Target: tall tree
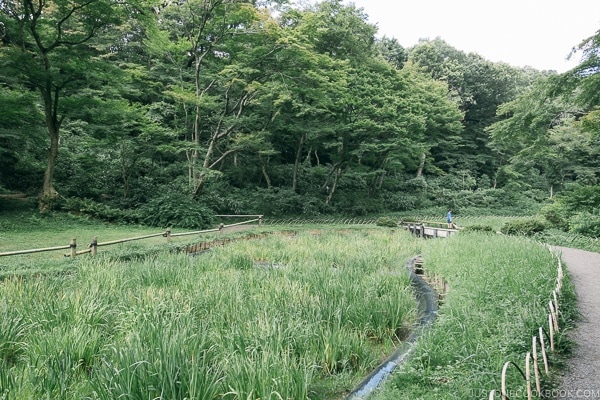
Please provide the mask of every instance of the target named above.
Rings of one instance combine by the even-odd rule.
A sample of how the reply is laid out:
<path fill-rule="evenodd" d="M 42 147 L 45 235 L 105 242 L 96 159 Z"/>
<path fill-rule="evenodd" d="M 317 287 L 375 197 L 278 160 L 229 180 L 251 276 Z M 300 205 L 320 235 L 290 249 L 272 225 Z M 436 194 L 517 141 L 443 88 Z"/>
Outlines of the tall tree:
<path fill-rule="evenodd" d="M 432 156 L 437 167 L 446 172 L 468 170 L 474 176 L 487 175 L 494 175 L 496 155 L 491 152 L 487 146 L 489 138 L 485 128 L 498 120 L 496 112 L 498 106 L 515 98 L 520 91 L 530 86 L 537 76 L 529 70 L 514 68 L 502 63 L 492 63 L 473 53 L 467 54 L 454 48 L 439 38 L 422 41 L 409 51 L 409 59 L 437 80 L 443 81 L 448 84 L 452 97 L 456 99 L 464 116 L 463 122 L 464 128 L 459 141 L 450 146 L 444 146 L 433 149 Z M 452 149 L 451 154 L 446 150 Z"/>
<path fill-rule="evenodd" d="M 565 97 L 553 97 L 551 93 L 554 87 L 553 79 L 540 79 L 530 92 L 522 94 L 517 99 L 499 106 L 498 115 L 505 117 L 488 128 L 492 139 L 489 145 L 505 157 L 505 162 L 499 169 L 499 177 L 505 184 L 511 182 L 520 186 L 533 184 L 525 178 L 532 169 L 546 178 L 549 183 L 548 191 L 552 194 L 556 186 L 563 183 L 569 169 L 573 170 L 574 166 L 572 157 L 576 154 L 571 149 L 582 149 L 588 146 L 589 138 L 581 143 L 582 147 L 575 147 L 570 142 L 569 137 L 580 136 L 579 129 L 572 120 L 581 115 L 581 108 Z"/>
<path fill-rule="evenodd" d="M 269 71 L 260 67 L 267 65 L 267 60 L 275 56 L 280 47 L 273 36 L 274 23 L 266 11 L 262 12 L 257 9 L 252 1 L 226 0 L 187 0 L 167 5 L 160 13 L 159 30 L 152 35 L 151 48 L 161 59 L 152 67 L 160 73 L 166 87 L 167 101 L 173 102 L 180 109 L 183 123 L 180 128 L 187 143 L 185 149 L 189 167 L 188 172 L 190 186 L 195 196 L 199 195 L 207 179 L 228 156 L 233 156 L 240 147 L 250 144 L 247 140 L 235 140 L 241 126 L 250 129 L 256 128 L 247 125 L 245 117 L 247 108 L 257 95 L 262 84 L 269 75 Z"/>
<path fill-rule="evenodd" d="M 40 96 L 49 142 L 47 154 L 47 164 L 44 175 L 40 200 L 40 209 L 45 210 L 59 194 L 54 186 L 54 176 L 59 147 L 61 126 L 74 105 L 64 101 L 90 82 L 95 71 L 101 69 L 104 63 L 101 58 L 103 52 L 98 45 L 102 35 L 128 13 L 135 12 L 128 2 L 108 0 L 18 0 L 0 3 L 0 22 L 4 28 L 2 55 L 2 75 L 12 76 L 27 87 L 37 90 Z"/>

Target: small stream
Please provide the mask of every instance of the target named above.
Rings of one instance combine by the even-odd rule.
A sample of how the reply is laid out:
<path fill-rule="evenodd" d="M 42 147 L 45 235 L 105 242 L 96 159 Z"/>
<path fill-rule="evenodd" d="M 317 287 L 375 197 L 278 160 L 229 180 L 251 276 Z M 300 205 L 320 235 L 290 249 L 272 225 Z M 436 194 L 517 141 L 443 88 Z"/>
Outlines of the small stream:
<path fill-rule="evenodd" d="M 406 267 L 409 271 L 410 275 L 410 281 L 413 288 L 418 305 L 418 319 L 408 339 L 389 357 L 382 363 L 370 374 L 353 390 L 346 396 L 345 400 L 364 400 L 385 381 L 395 368 L 403 363 L 412 350 L 423 330 L 434 321 L 437 315 L 438 307 L 438 295 L 434 289 L 420 276 L 415 271 L 416 257 L 407 262 Z"/>

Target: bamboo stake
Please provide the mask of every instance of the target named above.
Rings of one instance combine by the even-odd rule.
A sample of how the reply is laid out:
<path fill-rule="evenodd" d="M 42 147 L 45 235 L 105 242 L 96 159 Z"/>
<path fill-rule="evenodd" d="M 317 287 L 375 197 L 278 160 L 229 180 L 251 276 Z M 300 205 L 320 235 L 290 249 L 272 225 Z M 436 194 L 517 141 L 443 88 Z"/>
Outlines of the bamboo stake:
<path fill-rule="evenodd" d="M 531 359 L 531 353 L 527 351 L 526 358 L 526 378 L 527 396 L 528 400 L 532 400 L 532 396 L 531 377 L 530 365 Z"/>
<path fill-rule="evenodd" d="M 536 381 L 536 387 L 537 393 L 541 393 L 541 387 L 539 369 L 537 351 L 537 337 L 533 335 L 532 343 L 533 353 L 534 369 L 534 373 Z"/>
<path fill-rule="evenodd" d="M 510 364 L 510 362 L 506 362 L 503 367 L 502 371 L 501 380 L 501 396 L 502 400 L 508 400 L 508 397 L 506 393 L 506 375 L 507 369 Z"/>
<path fill-rule="evenodd" d="M 549 375 L 548 361 L 547 358 L 544 341 L 543 334 L 543 328 L 539 326 L 539 337 L 542 354 L 543 357 L 544 367 L 546 375 Z"/>
<path fill-rule="evenodd" d="M 554 351 L 554 330 L 553 317 L 552 313 L 548 315 L 549 334 L 550 336 L 550 345 L 551 351 L 555 352 Z"/>
<path fill-rule="evenodd" d="M 557 333 L 559 331 L 558 322 L 558 314 L 555 309 L 554 304 L 551 300 L 549 303 L 549 306 L 553 325 L 554 327 L 554 329 Z"/>

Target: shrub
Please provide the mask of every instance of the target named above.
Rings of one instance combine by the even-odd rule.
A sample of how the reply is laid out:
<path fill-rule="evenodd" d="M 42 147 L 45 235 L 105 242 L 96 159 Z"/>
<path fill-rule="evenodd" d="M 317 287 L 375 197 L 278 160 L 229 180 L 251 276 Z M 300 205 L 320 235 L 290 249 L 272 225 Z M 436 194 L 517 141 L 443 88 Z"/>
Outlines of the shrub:
<path fill-rule="evenodd" d="M 583 212 L 573 215 L 570 222 L 570 232 L 587 236 L 592 237 L 600 237 L 600 215 L 586 212 Z"/>
<path fill-rule="evenodd" d="M 173 227 L 197 229 L 198 228 L 202 229 L 214 225 L 214 212 L 202 204 L 194 200 L 188 195 L 175 191 L 169 191 L 154 198 L 140 208 L 142 222 L 150 226 L 165 227 Z"/>
<path fill-rule="evenodd" d="M 501 232 L 505 234 L 512 235 L 520 235 L 531 236 L 537 233 L 544 231 L 545 227 L 544 223 L 538 219 L 522 219 L 508 222 L 501 228 Z"/>
<path fill-rule="evenodd" d="M 465 232 L 477 232 L 490 233 L 494 233 L 494 229 L 490 226 L 486 225 L 471 225 L 463 228 L 464 233 Z"/>
<path fill-rule="evenodd" d="M 565 205 L 560 202 L 555 202 L 544 206 L 541 210 L 542 215 L 548 223 L 557 228 L 564 231 L 569 231 L 569 223 L 570 213 Z"/>
<path fill-rule="evenodd" d="M 60 204 L 60 209 L 71 213 L 109 222 L 132 223 L 138 223 L 140 219 L 139 213 L 135 210 L 127 210 L 111 207 L 105 204 L 94 201 L 90 199 L 83 199 L 71 197 L 67 198 L 61 199 Z"/>
<path fill-rule="evenodd" d="M 376 224 L 376 225 L 380 226 L 389 227 L 397 227 L 398 225 L 396 220 L 390 217 L 381 217 L 377 219 Z"/>

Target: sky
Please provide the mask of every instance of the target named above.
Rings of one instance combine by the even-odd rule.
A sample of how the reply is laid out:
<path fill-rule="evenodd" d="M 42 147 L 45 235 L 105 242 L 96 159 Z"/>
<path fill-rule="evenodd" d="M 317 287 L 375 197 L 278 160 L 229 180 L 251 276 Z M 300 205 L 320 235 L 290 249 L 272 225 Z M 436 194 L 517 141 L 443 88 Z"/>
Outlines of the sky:
<path fill-rule="evenodd" d="M 581 58 L 577 55 L 570 61 L 566 60 L 573 47 L 600 30 L 600 0 L 344 0 L 345 4 L 353 3 L 369 16 L 369 22 L 379 26 L 378 38 L 384 36 L 396 38 L 403 47 L 411 47 L 421 39 L 434 39 L 438 36 L 453 47 L 466 53 L 473 52 L 492 62 L 504 62 L 517 67 L 529 66 L 541 70 L 552 70 L 564 72 L 578 64 Z"/>

